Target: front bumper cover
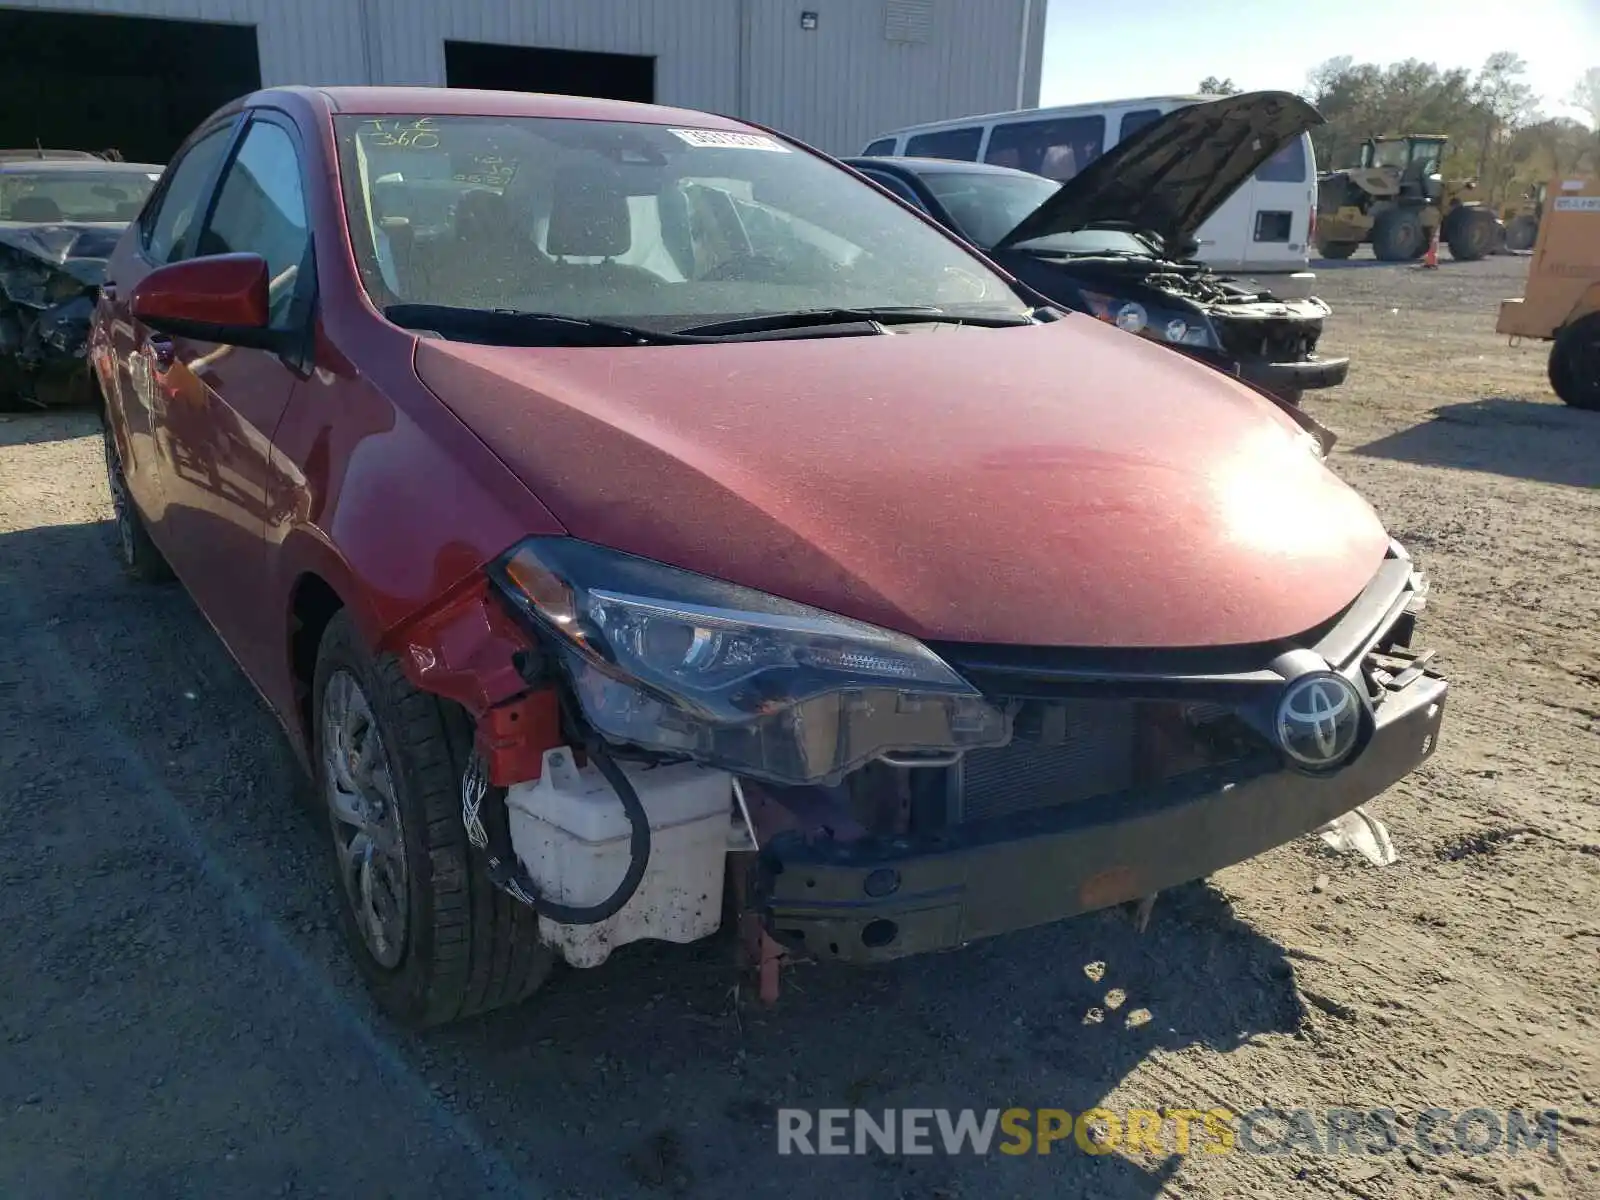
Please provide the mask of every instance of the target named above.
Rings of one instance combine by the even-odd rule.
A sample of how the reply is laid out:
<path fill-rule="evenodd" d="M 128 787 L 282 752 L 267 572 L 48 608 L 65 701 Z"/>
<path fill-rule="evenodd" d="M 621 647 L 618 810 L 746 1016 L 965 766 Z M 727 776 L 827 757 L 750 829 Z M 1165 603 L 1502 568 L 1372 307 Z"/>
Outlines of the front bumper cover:
<path fill-rule="evenodd" d="M 1384 695 L 1372 710 L 1371 735 L 1355 758 L 1331 774 L 1311 775 L 1287 768 L 1280 756 L 1266 751 L 1152 786 L 915 835 L 871 836 L 847 842 L 786 832 L 773 835 L 759 854 L 753 900 L 767 930 L 782 943 L 825 959 L 862 964 L 957 947 L 970 941 L 1055 921 L 1153 894 L 1243 861 L 1311 831 L 1372 798 L 1417 768 L 1436 748 L 1449 687 L 1423 656 L 1409 669 L 1383 677 Z M 1354 664 L 1369 652 L 1377 630 L 1389 628 L 1413 596 L 1394 579 L 1410 569 L 1408 560 L 1394 558 L 1319 649 L 1333 662 Z"/>
<path fill-rule="evenodd" d="M 1248 381 L 1275 393 L 1321 389 L 1339 386 L 1348 376 L 1350 360 L 1346 358 L 1315 359 L 1293 362 L 1243 361 L 1238 364 L 1241 377 Z"/>
<path fill-rule="evenodd" d="M 1225 373 L 1237 376 L 1276 395 L 1297 394 L 1304 391 L 1335 387 L 1346 381 L 1350 367 L 1350 358 L 1316 358 L 1294 361 L 1272 361 L 1262 358 L 1236 358 L 1223 351 L 1199 348 L 1182 348 L 1184 352 Z"/>

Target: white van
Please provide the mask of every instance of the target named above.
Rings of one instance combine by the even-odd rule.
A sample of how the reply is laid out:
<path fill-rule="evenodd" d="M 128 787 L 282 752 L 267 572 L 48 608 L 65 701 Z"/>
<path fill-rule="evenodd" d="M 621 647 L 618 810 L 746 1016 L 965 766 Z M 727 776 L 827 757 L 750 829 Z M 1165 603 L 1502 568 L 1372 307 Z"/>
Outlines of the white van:
<path fill-rule="evenodd" d="M 925 124 L 887 133 L 869 142 L 863 156 L 909 156 L 979 161 L 1009 166 L 1063 181 L 1130 134 L 1169 111 L 1216 97 L 1189 94 L 1014 111 Z M 1316 166 L 1310 137 L 1304 134 L 1273 157 L 1199 229 L 1199 258 L 1216 270 L 1265 273 L 1305 271 L 1314 245 Z"/>

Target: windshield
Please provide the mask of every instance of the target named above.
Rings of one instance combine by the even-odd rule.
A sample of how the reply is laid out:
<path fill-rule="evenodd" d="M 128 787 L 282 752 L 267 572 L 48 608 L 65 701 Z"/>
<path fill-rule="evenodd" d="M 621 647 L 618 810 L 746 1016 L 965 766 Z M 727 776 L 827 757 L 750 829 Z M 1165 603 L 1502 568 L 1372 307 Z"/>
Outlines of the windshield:
<path fill-rule="evenodd" d="M 1158 257 L 1153 245 L 1129 231 L 1116 229 L 1086 229 L 1025 240 L 1015 244 L 1013 248 L 1051 254 L 1078 255 L 1128 255 L 1142 257 Z"/>
<path fill-rule="evenodd" d="M 67 221 L 96 222 L 130 221 L 136 217 L 159 177 L 158 173 L 139 171 L 89 171 L 75 170 L 9 171 L 0 174 L 0 220 L 34 223 Z"/>
<path fill-rule="evenodd" d="M 990 249 L 1062 186 L 1054 180 L 1023 174 L 1014 175 L 969 171 L 965 172 L 932 172 L 921 175 L 924 183 L 944 207 L 966 237 L 981 248 Z"/>
<path fill-rule="evenodd" d="M 947 237 L 849 173 L 767 135 L 547 117 L 336 117 L 346 209 L 362 281 L 380 309 L 399 303 L 550 313 L 670 331 L 717 320 L 827 308 L 930 306 L 975 317 L 1024 316 L 1029 310 L 1003 279 Z"/>

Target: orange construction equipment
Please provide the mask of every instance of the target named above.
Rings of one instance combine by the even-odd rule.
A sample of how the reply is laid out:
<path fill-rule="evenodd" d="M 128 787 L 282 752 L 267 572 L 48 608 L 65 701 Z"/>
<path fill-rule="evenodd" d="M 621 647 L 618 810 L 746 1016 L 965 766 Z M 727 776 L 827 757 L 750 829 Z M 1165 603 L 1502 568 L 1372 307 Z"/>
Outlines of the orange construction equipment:
<path fill-rule="evenodd" d="M 1600 178 L 1559 178 L 1548 183 L 1546 207 L 1536 239 L 1524 298 L 1502 301 L 1495 331 L 1516 338 L 1550 340 L 1549 380 L 1557 396 L 1573 407 L 1600 412 Z"/>

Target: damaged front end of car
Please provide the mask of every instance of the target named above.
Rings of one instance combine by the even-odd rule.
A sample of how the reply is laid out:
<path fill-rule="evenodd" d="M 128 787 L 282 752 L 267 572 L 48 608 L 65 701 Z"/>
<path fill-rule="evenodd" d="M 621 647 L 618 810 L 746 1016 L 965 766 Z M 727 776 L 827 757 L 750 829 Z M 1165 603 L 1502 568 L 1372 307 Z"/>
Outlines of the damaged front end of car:
<path fill-rule="evenodd" d="M 1339 613 L 1293 640 L 1240 648 L 1120 650 L 930 643 L 571 538 L 524 541 L 490 566 L 480 584 L 408 634 L 402 656 L 415 683 L 461 701 L 478 719 L 477 753 L 463 785 L 463 817 L 497 884 L 541 912 L 541 937 L 574 965 L 593 966 L 630 940 L 696 941 L 720 927 L 726 878 L 762 968 L 762 996 L 776 998 L 776 960 L 787 953 L 860 964 L 925 953 L 1139 899 L 1252 857 L 1351 811 L 1419 766 L 1435 749 L 1448 685 L 1413 639 L 1428 583 L 1396 542 L 1365 589 Z"/>
<path fill-rule="evenodd" d="M 1283 299 L 1268 290 L 1213 273 L 1196 262 L 1166 262 L 1144 270 L 1136 262 L 1107 264 L 1108 273 L 1123 275 L 1129 283 L 1118 291 L 1146 298 L 1148 306 L 1139 300 L 1086 290 L 1084 296 L 1094 315 L 1163 343 L 1296 405 L 1305 391 L 1338 386 L 1346 380 L 1351 362 L 1347 357 L 1324 358 L 1317 351 L 1331 306 L 1317 297 Z"/>
<path fill-rule="evenodd" d="M 120 229 L 55 224 L 0 227 L 0 395 L 39 408 L 86 404 L 91 386 L 86 359 L 90 325 L 108 259 L 120 234 Z"/>

